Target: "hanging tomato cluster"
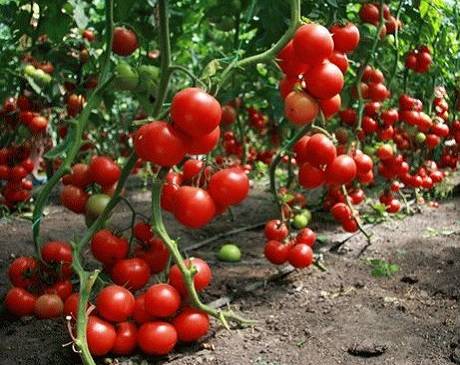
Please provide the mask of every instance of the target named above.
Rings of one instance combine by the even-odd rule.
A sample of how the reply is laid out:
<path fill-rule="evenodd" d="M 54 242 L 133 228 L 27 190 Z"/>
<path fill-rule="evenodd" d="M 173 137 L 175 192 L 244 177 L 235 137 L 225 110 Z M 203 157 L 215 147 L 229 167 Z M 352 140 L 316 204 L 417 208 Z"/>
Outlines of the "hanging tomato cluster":
<path fill-rule="evenodd" d="M 416 49 L 409 52 L 406 57 L 405 64 L 406 68 L 412 70 L 417 73 L 424 73 L 428 72 L 430 68 L 432 63 L 432 59 L 430 51 L 427 46 L 422 45 Z"/>
<path fill-rule="evenodd" d="M 360 18 L 363 23 L 367 23 L 373 25 L 377 27 L 380 23 L 381 16 L 380 9 L 380 4 L 374 3 L 366 3 L 361 6 L 359 13 Z M 393 16 L 389 7 L 387 4 L 383 4 L 383 15 L 384 23 L 382 24 L 382 28 L 380 32 L 380 38 L 384 38 L 388 34 L 394 34 L 396 30 L 400 30 L 402 27 L 401 21 Z"/>

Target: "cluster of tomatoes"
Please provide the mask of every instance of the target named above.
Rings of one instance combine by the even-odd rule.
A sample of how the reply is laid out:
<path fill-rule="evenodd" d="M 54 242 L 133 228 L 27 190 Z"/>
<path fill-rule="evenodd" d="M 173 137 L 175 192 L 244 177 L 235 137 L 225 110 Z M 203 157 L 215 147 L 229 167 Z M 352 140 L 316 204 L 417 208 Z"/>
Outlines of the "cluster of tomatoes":
<path fill-rule="evenodd" d="M 401 21 L 393 16 L 389 7 L 387 4 L 383 4 L 383 14 L 381 14 L 380 9 L 380 4 L 372 3 L 364 3 L 359 11 L 359 15 L 362 22 L 377 26 L 380 24 L 381 15 L 383 15 L 384 22 L 379 35 L 382 39 L 388 34 L 394 34 L 396 30 L 400 30 L 402 27 Z"/>
<path fill-rule="evenodd" d="M 405 60 L 405 64 L 406 68 L 412 70 L 417 73 L 426 73 L 430 68 L 432 63 L 432 59 L 430 51 L 427 46 L 423 45 L 413 50 L 408 53 Z"/>

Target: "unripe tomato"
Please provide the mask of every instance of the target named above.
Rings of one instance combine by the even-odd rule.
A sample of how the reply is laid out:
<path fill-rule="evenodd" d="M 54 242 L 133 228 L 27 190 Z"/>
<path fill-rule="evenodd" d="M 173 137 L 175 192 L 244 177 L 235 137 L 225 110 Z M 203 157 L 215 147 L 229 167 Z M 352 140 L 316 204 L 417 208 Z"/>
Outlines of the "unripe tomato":
<path fill-rule="evenodd" d="M 44 319 L 60 317 L 62 315 L 64 306 L 62 299 L 58 295 L 54 294 L 44 294 L 37 298 L 35 305 L 34 312 L 38 318 Z"/>

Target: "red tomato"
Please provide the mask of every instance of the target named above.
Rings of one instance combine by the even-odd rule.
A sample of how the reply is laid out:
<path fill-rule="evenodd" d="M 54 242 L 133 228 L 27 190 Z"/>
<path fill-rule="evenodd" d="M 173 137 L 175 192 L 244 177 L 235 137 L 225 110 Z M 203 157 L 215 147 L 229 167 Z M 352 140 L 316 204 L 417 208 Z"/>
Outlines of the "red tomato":
<path fill-rule="evenodd" d="M 217 127 L 211 132 L 202 136 L 194 137 L 187 140 L 186 147 L 187 153 L 193 155 L 206 154 L 213 150 L 216 146 L 219 140 L 220 136 L 220 127 Z"/>
<path fill-rule="evenodd" d="M 137 131 L 134 138 L 134 147 L 138 156 L 144 160 L 152 162 L 161 166 L 172 166 L 177 164 L 183 159 L 186 152 L 186 146 L 182 138 L 172 126 L 162 121 L 157 121 L 142 126 Z"/>
<path fill-rule="evenodd" d="M 184 180 L 190 180 L 199 174 L 202 170 L 204 166 L 204 165 L 203 161 L 196 159 L 189 159 L 184 163 L 183 168 L 183 176 Z"/>
<path fill-rule="evenodd" d="M 296 57 L 302 62 L 311 65 L 317 64 L 329 58 L 334 48 L 333 38 L 326 28 L 318 24 L 310 23 L 302 26 L 298 28 L 294 36 L 293 41 Z"/>
<path fill-rule="evenodd" d="M 35 116 L 28 125 L 29 128 L 31 132 L 37 134 L 41 133 L 45 131 L 48 125 L 48 119 L 42 116 Z"/>
<path fill-rule="evenodd" d="M 72 249 L 70 245 L 66 242 L 60 241 L 50 241 L 42 246 L 41 250 L 42 258 L 45 262 L 52 265 L 56 265 L 61 267 L 63 277 L 66 278 L 71 276 L 72 272 L 71 263 L 72 265 Z"/>
<path fill-rule="evenodd" d="M 356 162 L 357 172 L 359 174 L 365 174 L 373 168 L 373 162 L 371 158 L 367 155 L 361 152 L 355 154 L 354 158 L 355 164 Z"/>
<path fill-rule="evenodd" d="M 296 244 L 303 243 L 301 244 L 306 244 L 312 248 L 316 240 L 317 236 L 315 232 L 309 228 L 303 228 L 303 229 L 299 231 L 297 235 L 295 240 Z"/>
<path fill-rule="evenodd" d="M 345 220 L 341 222 L 342 224 L 343 229 L 347 232 L 352 233 L 357 232 L 359 228 L 356 219 L 352 218 L 351 219 Z"/>
<path fill-rule="evenodd" d="M 312 135 L 307 144 L 305 153 L 307 157 L 306 161 L 310 163 L 313 166 L 318 167 L 330 164 L 336 157 L 336 149 L 332 141 L 328 137 L 320 133 Z"/>
<path fill-rule="evenodd" d="M 194 308 L 186 307 L 181 312 L 172 322 L 177 332 L 178 339 L 183 342 L 191 342 L 196 341 L 202 337 L 205 336 L 209 329 L 209 317 L 206 313 Z"/>
<path fill-rule="evenodd" d="M 374 133 L 378 131 L 378 123 L 372 118 L 368 116 L 364 116 L 362 120 L 362 128 L 365 133 L 368 134 Z"/>
<path fill-rule="evenodd" d="M 224 105 L 222 108 L 222 112 L 221 123 L 225 125 L 230 125 L 234 123 L 236 121 L 237 115 L 236 109 L 233 106 L 229 105 Z"/>
<path fill-rule="evenodd" d="M 223 206 L 235 205 L 238 204 L 244 200 L 248 194 L 249 190 L 249 180 L 245 172 L 239 168 L 229 168 L 218 171 L 217 173 L 213 174 L 209 182 L 208 191 L 212 198 L 218 205 Z"/>
<path fill-rule="evenodd" d="M 285 263 L 287 261 L 289 253 L 289 245 L 280 242 L 275 240 L 271 240 L 266 243 L 264 250 L 264 254 L 268 261 L 276 265 L 280 265 Z"/>
<path fill-rule="evenodd" d="M 390 109 L 381 113 L 381 118 L 385 126 L 387 126 L 394 125 L 399 119 L 399 115 L 397 109 Z"/>
<path fill-rule="evenodd" d="M 123 27 L 116 27 L 113 31 L 113 38 L 112 49 L 115 54 L 122 56 L 128 56 L 132 54 L 138 47 L 138 43 L 136 33 L 131 30 L 127 29 Z"/>
<path fill-rule="evenodd" d="M 7 310 L 11 313 L 19 317 L 30 315 L 34 313 L 36 298 L 35 296 L 24 289 L 20 288 L 12 287 L 8 292 L 4 300 L 4 304 Z"/>
<path fill-rule="evenodd" d="M 63 312 L 64 316 L 70 316 L 74 319 L 77 317 L 79 300 L 79 293 L 74 293 L 67 297 L 67 298 L 64 303 Z"/>
<path fill-rule="evenodd" d="M 383 83 L 370 83 L 368 84 L 369 88 L 369 95 L 370 99 L 377 102 L 379 101 L 383 101 L 389 97 L 390 96 L 390 92 L 389 91 Z"/>
<path fill-rule="evenodd" d="M 299 170 L 299 184 L 303 187 L 309 189 L 313 189 L 318 187 L 322 185 L 325 181 L 326 176 L 324 171 L 319 168 L 314 166 L 307 162 L 302 164 Z"/>
<path fill-rule="evenodd" d="M 143 222 L 139 222 L 134 225 L 133 232 L 136 239 L 142 242 L 148 242 L 152 237 L 153 239 L 153 234 L 151 228 L 151 226 L 147 223 Z"/>
<path fill-rule="evenodd" d="M 266 223 L 264 230 L 265 235 L 268 240 L 274 240 L 282 242 L 286 239 L 289 233 L 289 231 L 287 225 L 279 220 L 271 220 Z"/>
<path fill-rule="evenodd" d="M 87 330 L 87 340 L 88 346 L 90 351 L 93 356 L 102 356 L 107 354 L 113 347 L 115 343 L 117 336 L 115 329 L 113 325 L 93 315 L 88 317 Z"/>
<path fill-rule="evenodd" d="M 48 294 L 54 294 L 58 295 L 64 302 L 72 293 L 73 288 L 72 283 L 70 280 L 62 280 L 55 283 L 51 286 L 45 289 L 45 293 Z"/>
<path fill-rule="evenodd" d="M 30 159 L 29 158 L 21 162 L 21 166 L 25 169 L 27 173 L 31 173 L 33 171 L 34 167 L 34 162 Z"/>
<path fill-rule="evenodd" d="M 334 64 L 330 62 L 325 62 L 312 67 L 304 76 L 307 87 L 307 91 L 313 96 L 320 99 L 329 99 L 338 94 L 339 94 L 343 87 L 344 83 L 343 75 L 340 69 Z"/>
<path fill-rule="evenodd" d="M 82 37 L 86 39 L 89 42 L 93 42 L 95 39 L 95 35 L 93 31 L 89 29 L 85 29 L 82 34 Z"/>
<path fill-rule="evenodd" d="M 137 328 L 135 324 L 128 322 L 124 322 L 116 324 L 116 337 L 115 342 L 111 350 L 114 354 L 119 355 L 128 355 L 133 352 L 137 345 Z"/>
<path fill-rule="evenodd" d="M 216 211 L 216 207 L 214 202 L 209 193 L 204 190 L 203 189 L 189 186 L 183 186 L 178 189 L 174 196 L 175 203 L 174 212 L 175 218 L 181 223 L 187 227 L 192 228 L 200 228 L 206 225 L 214 218 Z"/>
<path fill-rule="evenodd" d="M 179 292 L 172 286 L 168 284 L 154 284 L 146 291 L 144 299 L 145 305 L 146 310 L 152 317 L 159 318 L 169 317 L 176 313 L 180 306 L 181 300 Z"/>
<path fill-rule="evenodd" d="M 377 151 L 377 155 L 380 160 L 385 161 L 392 159 L 394 154 L 393 155 L 393 150 L 391 146 L 387 144 L 380 146 Z"/>
<path fill-rule="evenodd" d="M 293 91 L 295 86 L 299 81 L 300 80 L 296 77 L 290 77 L 286 76 L 279 82 L 279 86 L 280 94 L 284 100 L 292 91 Z"/>
<path fill-rule="evenodd" d="M 190 270 L 193 265 L 195 273 L 193 277 L 193 280 L 196 291 L 200 292 L 206 288 L 209 284 L 212 278 L 212 273 L 210 268 L 206 262 L 201 259 L 197 258 L 186 259 L 185 262 L 186 265 Z M 169 273 L 169 283 L 175 288 L 176 288 L 181 295 L 186 296 L 187 294 L 187 289 L 185 285 L 181 271 L 177 265 L 173 265 Z"/>
<path fill-rule="evenodd" d="M 135 299 L 132 293 L 125 288 L 117 285 L 111 285 L 102 289 L 99 293 L 96 299 L 96 306 L 99 314 L 105 319 L 114 322 L 121 322 L 126 320 L 131 316 L 134 311 Z"/>
<path fill-rule="evenodd" d="M 396 213 L 400 211 L 401 207 L 401 203 L 396 199 L 392 199 L 388 205 L 387 204 L 386 211 L 389 213 Z"/>
<path fill-rule="evenodd" d="M 309 95 L 303 92 L 292 91 L 292 92 L 288 94 L 284 101 L 285 102 L 284 109 L 285 116 L 293 123 L 296 125 L 303 125 L 311 123 L 317 116 L 319 112 L 319 106 L 317 102 Z"/>
<path fill-rule="evenodd" d="M 298 75 L 302 74 L 309 68 L 308 64 L 301 62 L 296 56 L 292 39 L 283 49 L 277 56 L 278 62 L 281 69 L 287 76 L 296 78 Z"/>
<path fill-rule="evenodd" d="M 60 201 L 63 206 L 75 213 L 79 214 L 83 214 L 85 211 L 86 204 L 88 200 L 89 196 L 85 191 L 78 187 L 73 185 L 65 185 L 62 190 L 60 194 Z"/>
<path fill-rule="evenodd" d="M 102 186 L 109 186 L 115 184 L 119 180 L 121 173 L 119 166 L 110 158 L 105 156 L 95 156 L 91 161 L 89 165 L 89 175 L 91 178 L 91 180 Z"/>
<path fill-rule="evenodd" d="M 148 241 L 146 246 L 136 248 L 135 253 L 136 257 L 143 259 L 149 266 L 152 274 L 156 274 L 163 271 L 168 263 L 169 257 L 169 252 L 161 239 L 154 237 Z"/>
<path fill-rule="evenodd" d="M 38 263 L 36 259 L 32 257 L 17 257 L 10 265 L 8 271 L 8 275 L 11 282 L 13 286 L 22 288 L 26 289 L 35 284 L 36 284 L 38 279 L 37 275 Z"/>
<path fill-rule="evenodd" d="M 343 75 L 347 72 L 349 65 L 348 59 L 346 55 L 342 53 L 336 51 L 335 50 L 329 58 L 329 61 L 338 67 L 342 73 Z"/>
<path fill-rule="evenodd" d="M 304 268 L 311 265 L 313 262 L 313 252 L 310 246 L 306 244 L 301 243 L 293 246 L 289 249 L 288 258 L 289 263 L 296 268 Z"/>
<path fill-rule="evenodd" d="M 336 185 L 348 184 L 355 179 L 357 172 L 357 168 L 353 158 L 347 155 L 341 155 L 336 157 L 332 163 L 328 167 L 326 171 L 326 178 L 328 183 Z"/>
<path fill-rule="evenodd" d="M 91 244 L 91 251 L 94 257 L 99 261 L 105 265 L 110 266 L 114 265 L 118 261 L 122 259 L 126 258 L 129 250 L 129 244 L 127 240 L 123 238 L 115 236 L 108 229 L 104 229 L 99 231 L 92 237 Z"/>
<path fill-rule="evenodd" d="M 379 9 L 376 5 L 369 3 L 365 3 L 367 4 L 363 4 L 360 10 L 359 15 L 362 21 L 366 23 L 369 23 L 374 25 L 378 25 L 380 20 L 380 13 Z"/>
<path fill-rule="evenodd" d="M 176 94 L 173 98 L 170 111 L 172 119 L 178 128 L 190 136 L 196 137 L 205 135 L 210 133 L 218 127 L 222 116 L 222 112 L 220 104 L 215 98 L 199 88 L 186 88 Z"/>
<path fill-rule="evenodd" d="M 123 285 L 133 290 L 137 290 L 145 286 L 149 279 L 151 274 L 150 269 L 148 265 L 143 259 L 139 258 L 133 258 L 120 260 L 112 267 L 111 274 L 112 279 L 115 283 L 119 285 Z"/>
<path fill-rule="evenodd" d="M 356 111 L 350 108 L 349 108 L 340 112 L 339 115 L 342 122 L 350 126 L 353 126 L 356 122 Z"/>
<path fill-rule="evenodd" d="M 138 335 L 138 345 L 144 353 L 151 355 L 165 355 L 172 351 L 177 342 L 178 338 L 176 330 L 173 325 L 165 322 L 156 321 L 145 323 L 139 328 Z"/>
<path fill-rule="evenodd" d="M 319 103 L 322 112 L 325 118 L 328 119 L 330 118 L 337 113 L 340 109 L 341 103 L 341 99 L 340 94 L 338 94 L 329 99 L 322 100 L 321 99 Z"/>
<path fill-rule="evenodd" d="M 37 298 L 35 305 L 34 311 L 37 317 L 43 319 L 53 318 L 60 317 L 63 313 L 64 305 L 62 299 L 58 295 L 54 294 L 44 294 Z"/>
<path fill-rule="evenodd" d="M 339 24 L 333 25 L 330 30 L 331 31 L 334 44 L 334 50 L 345 53 L 350 53 L 358 46 L 360 38 L 360 34 L 358 29 L 353 23 L 349 23 L 343 26 Z"/>
<path fill-rule="evenodd" d="M 154 318 L 146 311 L 145 304 L 145 294 L 142 294 L 135 298 L 135 304 L 134 311 L 132 316 L 135 321 L 140 324 L 148 322 L 152 320 Z"/>
<path fill-rule="evenodd" d="M 352 213 L 351 209 L 344 203 L 340 202 L 333 205 L 330 211 L 336 221 L 342 222 L 346 220 L 350 220 L 352 217 Z"/>
<path fill-rule="evenodd" d="M 306 146 L 310 138 L 310 136 L 306 135 L 302 137 L 295 143 L 295 144 L 293 148 L 295 155 L 296 160 L 299 165 L 304 162 L 306 162 L 307 157 L 307 153 Z"/>

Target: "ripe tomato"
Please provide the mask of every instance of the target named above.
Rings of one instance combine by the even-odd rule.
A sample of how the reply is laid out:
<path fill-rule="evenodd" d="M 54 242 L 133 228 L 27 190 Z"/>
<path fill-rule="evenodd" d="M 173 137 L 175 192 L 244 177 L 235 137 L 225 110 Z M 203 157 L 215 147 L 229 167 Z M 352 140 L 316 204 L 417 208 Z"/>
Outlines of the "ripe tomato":
<path fill-rule="evenodd" d="M 95 39 L 95 35 L 93 31 L 89 29 L 85 29 L 82 33 L 82 37 L 84 38 L 89 42 L 93 42 Z"/>
<path fill-rule="evenodd" d="M 42 259 L 47 263 L 61 268 L 63 278 L 67 278 L 71 276 L 72 272 L 71 263 L 72 265 L 72 249 L 70 245 L 66 242 L 60 241 L 50 241 L 42 246 L 41 251 Z"/>
<path fill-rule="evenodd" d="M 179 129 L 190 136 L 196 137 L 205 135 L 211 133 L 219 124 L 222 116 L 222 112 L 220 104 L 215 98 L 199 88 L 187 88 L 177 93 L 173 98 L 170 111 L 172 119 Z"/>
<path fill-rule="evenodd" d="M 392 159 L 394 155 L 393 152 L 391 145 L 385 144 L 381 146 L 380 146 L 377 151 L 377 155 L 380 160 L 385 161 Z"/>
<path fill-rule="evenodd" d="M 290 77 L 286 76 L 279 82 L 279 87 L 281 97 L 282 95 L 283 100 L 293 91 L 295 86 L 299 81 L 300 80 L 296 77 Z"/>
<path fill-rule="evenodd" d="M 342 223 L 342 227 L 346 232 L 353 233 L 359 230 L 358 224 L 355 218 L 350 218 L 352 219 L 348 219 L 341 222 Z"/>
<path fill-rule="evenodd" d="M 395 213 L 399 212 L 401 208 L 401 204 L 399 200 L 395 199 L 392 199 L 388 205 L 387 204 L 386 211 L 389 213 Z"/>
<path fill-rule="evenodd" d="M 361 152 L 355 154 L 354 158 L 355 164 L 356 162 L 357 172 L 359 174 L 365 174 L 373 168 L 373 162 L 371 158 L 366 154 L 365 154 Z"/>
<path fill-rule="evenodd" d="M 148 223 L 144 222 L 139 222 L 134 225 L 133 232 L 136 239 L 142 242 L 148 242 L 152 237 L 153 239 L 153 235 L 151 227 Z"/>
<path fill-rule="evenodd" d="M 183 159 L 186 152 L 186 146 L 182 138 L 172 126 L 162 121 L 156 121 L 151 123 L 144 125 L 138 129 L 134 137 L 134 147 L 138 156 L 144 160 L 152 162 L 161 166 L 172 166 L 178 163 Z"/>
<path fill-rule="evenodd" d="M 344 83 L 343 75 L 340 69 L 334 64 L 330 62 L 325 62 L 312 67 L 304 76 L 308 92 L 313 96 L 320 99 L 329 99 L 340 93 L 343 87 Z"/>
<path fill-rule="evenodd" d="M 340 202 L 333 205 L 330 211 L 336 221 L 342 222 L 346 220 L 350 220 L 352 218 L 352 214 L 351 209 L 344 203 Z"/>
<path fill-rule="evenodd" d="M 174 211 L 174 215 L 177 220 L 184 225 L 190 228 L 201 228 L 210 222 L 214 217 L 216 213 L 216 207 L 214 202 L 209 193 L 204 190 L 203 189 L 189 186 L 181 186 L 174 195 L 175 204 Z"/>
<path fill-rule="evenodd" d="M 213 174 L 209 182 L 208 191 L 212 198 L 218 205 L 223 206 L 236 205 L 245 199 L 249 191 L 249 180 L 245 172 L 239 168 L 229 168 L 218 171 L 217 173 Z"/>
<path fill-rule="evenodd" d="M 58 295 L 54 294 L 43 294 L 37 298 L 35 305 L 34 311 L 37 317 L 43 319 L 54 318 L 62 316 L 63 312 L 64 305 L 62 299 Z"/>
<path fill-rule="evenodd" d="M 181 300 L 179 292 L 172 286 L 168 284 L 155 284 L 150 287 L 146 292 L 144 297 L 145 307 L 146 310 L 152 317 L 159 318 L 169 317 L 176 313 L 180 306 Z"/>
<path fill-rule="evenodd" d="M 172 351 L 177 342 L 178 336 L 176 330 L 173 325 L 165 322 L 156 321 L 145 323 L 139 328 L 138 335 L 138 345 L 144 353 L 151 355 L 165 355 Z"/>
<path fill-rule="evenodd" d="M 212 278 L 212 273 L 210 268 L 206 262 L 201 259 L 197 258 L 186 259 L 185 262 L 187 268 L 192 269 L 192 265 L 195 272 L 193 279 L 194 284 L 196 291 L 200 292 L 206 288 L 209 284 Z M 169 273 L 169 283 L 183 296 L 187 296 L 187 290 L 183 278 L 181 271 L 177 265 L 173 265 Z"/>
<path fill-rule="evenodd" d="M 309 24 L 303 25 L 297 29 L 293 39 L 293 44 L 296 56 L 302 62 L 311 65 L 317 64 L 328 58 L 331 54 L 334 48 L 334 44 L 332 36 L 326 28 L 318 24 L 311 23 Z"/>
<path fill-rule="evenodd" d="M 38 277 L 37 275 L 38 263 L 36 259 L 32 257 L 17 257 L 10 265 L 8 271 L 9 280 L 10 280 L 13 286 L 22 288 L 26 289 L 33 285 L 37 283 Z"/>
<path fill-rule="evenodd" d="M 19 317 L 30 315 L 34 313 L 36 298 L 35 296 L 24 289 L 20 288 L 12 287 L 8 292 L 5 298 L 4 303 L 7 310 L 11 313 Z"/>
<path fill-rule="evenodd" d="M 311 136 L 305 135 L 298 140 L 293 147 L 293 152 L 294 150 L 296 160 L 299 165 L 304 162 L 306 162 L 307 156 L 306 146 Z"/>
<path fill-rule="evenodd" d="M 328 137 L 320 133 L 312 135 L 308 142 L 305 149 L 305 154 L 307 157 L 306 161 L 310 163 L 313 166 L 318 167 L 328 165 L 335 159 L 336 155 L 336 149 L 332 141 Z"/>
<path fill-rule="evenodd" d="M 325 181 L 326 176 L 324 171 L 318 167 L 314 166 L 307 162 L 302 164 L 299 170 L 299 184 L 303 187 L 309 189 L 313 189 L 318 187 L 322 185 Z"/>
<path fill-rule="evenodd" d="M 113 347 L 115 343 L 117 335 L 115 329 L 113 325 L 97 317 L 97 316 L 92 315 L 88 317 L 87 330 L 87 341 L 89 349 L 92 355 L 97 356 L 102 356 L 107 354 Z"/>
<path fill-rule="evenodd" d="M 127 259 L 119 260 L 113 267 L 111 271 L 111 277 L 114 282 L 119 285 L 124 285 L 132 290 L 136 290 L 140 289 L 145 286 L 149 279 L 151 274 L 150 269 L 148 265 L 143 259 L 139 258 L 133 258 Z"/>
<path fill-rule="evenodd" d="M 279 241 L 281 242 L 285 240 L 289 233 L 289 231 L 287 225 L 279 220 L 271 220 L 266 223 L 264 230 L 264 233 L 267 239 L 270 240 L 274 240 Z"/>
<path fill-rule="evenodd" d="M 136 33 L 126 28 L 122 27 L 116 27 L 113 31 L 113 38 L 112 49 L 115 54 L 122 56 L 128 56 L 132 54 L 138 47 L 138 43 Z"/>
<path fill-rule="evenodd" d="M 86 204 L 88 200 L 88 195 L 85 191 L 78 187 L 73 185 L 65 185 L 62 190 L 60 194 L 60 201 L 63 206 L 75 213 L 80 214 L 84 213 L 85 211 Z"/>
<path fill-rule="evenodd" d="M 195 155 L 206 154 L 213 150 L 216 146 L 219 140 L 220 136 L 220 127 L 218 126 L 211 132 L 202 136 L 194 137 L 186 140 L 186 149 L 188 154 Z"/>
<path fill-rule="evenodd" d="M 72 283 L 70 280 L 61 280 L 59 281 L 58 281 L 52 285 L 46 288 L 44 292 L 47 294 L 54 294 L 58 295 L 64 302 L 72 293 L 73 288 Z"/>
<path fill-rule="evenodd" d="M 29 122 L 28 126 L 31 132 L 37 134 L 41 133 L 45 131 L 48 125 L 48 119 L 42 116 L 36 116 Z"/>
<path fill-rule="evenodd" d="M 332 163 L 328 167 L 326 171 L 326 179 L 329 184 L 340 185 L 349 183 L 355 179 L 357 173 L 357 169 L 356 164 L 351 156 L 345 155 L 341 155 L 336 157 Z"/>
<path fill-rule="evenodd" d="M 345 53 L 350 53 L 358 46 L 360 38 L 360 34 L 358 29 L 353 23 L 349 23 L 343 26 L 339 24 L 333 25 L 330 30 L 331 31 L 334 44 L 334 50 Z"/>
<path fill-rule="evenodd" d="M 237 115 L 236 109 L 233 106 L 229 105 L 224 105 L 222 108 L 222 112 L 221 123 L 225 125 L 230 125 L 234 123 L 236 121 Z"/>
<path fill-rule="evenodd" d="M 188 159 L 184 164 L 182 169 L 183 171 L 183 179 L 186 180 L 190 180 L 199 174 L 202 170 L 204 166 L 204 165 L 203 161 L 196 159 Z"/>
<path fill-rule="evenodd" d="M 117 355 L 128 355 L 133 352 L 137 345 L 137 329 L 136 325 L 130 322 L 121 322 L 116 325 L 116 337 L 115 342 L 111 351 L 112 352 Z"/>
<path fill-rule="evenodd" d="M 344 110 L 339 113 L 340 118 L 343 123 L 349 125 L 349 126 L 353 126 L 356 122 L 356 111 L 350 108 Z"/>
<path fill-rule="evenodd" d="M 283 49 L 277 56 L 278 63 L 281 69 L 288 77 L 292 77 L 297 78 L 297 76 L 304 73 L 309 67 L 309 65 L 300 61 L 296 56 L 292 39 Z"/>
<path fill-rule="evenodd" d="M 387 126 L 394 125 L 399 119 L 399 115 L 397 109 L 388 109 L 390 110 L 383 111 L 381 114 L 381 118 L 385 126 Z"/>
<path fill-rule="evenodd" d="M 285 115 L 290 121 L 296 125 L 303 125 L 311 123 L 317 116 L 319 112 L 319 106 L 317 102 L 309 95 L 306 93 L 293 91 L 288 94 L 284 101 L 284 111 Z"/>
<path fill-rule="evenodd" d="M 154 319 L 153 318 L 146 310 L 145 305 L 145 293 L 144 293 L 136 297 L 134 311 L 132 316 L 135 321 L 140 324 L 148 322 Z"/>
<path fill-rule="evenodd" d="M 370 83 L 368 84 L 369 88 L 369 96 L 371 100 L 376 102 L 380 101 L 384 101 L 386 99 L 390 96 L 390 92 L 389 91 L 383 83 Z"/>
<path fill-rule="evenodd" d="M 135 256 L 141 258 L 147 263 L 150 268 L 152 274 L 156 274 L 163 271 L 168 263 L 169 257 L 169 252 L 161 239 L 153 237 L 155 238 L 150 239 L 145 246 L 136 248 L 135 252 Z"/>
<path fill-rule="evenodd" d="M 338 94 L 329 99 L 320 100 L 319 102 L 321 110 L 325 118 L 328 119 L 330 118 L 337 113 L 340 109 L 341 103 L 341 99 L 340 94 Z"/>
<path fill-rule="evenodd" d="M 362 120 L 362 128 L 365 133 L 368 134 L 374 133 L 378 131 L 378 125 L 377 121 L 372 118 L 368 116 L 364 116 Z"/>
<path fill-rule="evenodd" d="M 311 265 L 313 262 L 313 252 L 310 246 L 306 244 L 300 243 L 296 244 L 289 249 L 288 258 L 289 263 L 296 268 L 304 268 Z"/>
<path fill-rule="evenodd" d="M 329 58 L 329 61 L 338 67 L 342 73 L 344 76 L 347 71 L 349 66 L 349 62 L 347 56 L 344 54 L 336 51 L 335 50 Z"/>
<path fill-rule="evenodd" d="M 208 314 L 197 309 L 189 307 L 185 307 L 181 312 L 173 321 L 172 323 L 177 331 L 178 339 L 183 342 L 191 342 L 196 341 L 202 337 L 205 336 L 209 329 L 209 318 Z"/>
<path fill-rule="evenodd" d="M 287 261 L 289 253 L 289 244 L 284 244 L 275 240 L 271 240 L 266 243 L 264 250 L 264 254 L 268 261 L 276 265 L 280 265 L 285 263 Z"/>
<path fill-rule="evenodd" d="M 89 166 L 85 164 L 81 163 L 77 163 L 72 167 L 71 180 L 71 184 L 78 187 L 82 189 L 84 189 L 93 182 L 91 175 L 90 176 Z"/>
<path fill-rule="evenodd" d="M 91 178 L 91 180 L 102 186 L 109 186 L 115 184 L 119 180 L 121 173 L 119 166 L 110 158 L 105 156 L 95 156 L 91 161 L 89 165 L 89 175 Z"/>
<path fill-rule="evenodd" d="M 302 228 L 298 233 L 295 240 L 296 244 L 301 244 L 299 243 L 305 244 L 311 247 L 313 247 L 314 244 L 316 240 L 317 236 L 315 232 L 309 228 Z"/>
<path fill-rule="evenodd" d="M 31 173 L 33 171 L 35 163 L 29 158 L 21 162 L 21 166 L 25 169 L 27 173 Z"/>
<path fill-rule="evenodd" d="M 67 298 L 64 303 L 63 312 L 64 316 L 70 316 L 74 319 L 76 319 L 78 311 L 79 297 L 79 293 L 74 293 L 67 297 Z"/>
<path fill-rule="evenodd" d="M 115 236 L 108 229 L 104 229 L 99 231 L 92 237 L 91 244 L 91 251 L 94 257 L 103 264 L 108 266 L 112 266 L 119 260 L 126 258 L 129 250 L 129 244 L 127 240 L 123 238 Z"/>
<path fill-rule="evenodd" d="M 134 310 L 135 303 L 135 299 L 132 293 L 125 288 L 117 285 L 110 285 L 101 290 L 96 299 L 96 306 L 99 314 L 105 319 L 114 322 L 121 322 L 127 320 L 127 318 L 131 316 Z"/>
<path fill-rule="evenodd" d="M 380 20 L 380 13 L 379 9 L 376 5 L 369 3 L 365 3 L 367 4 L 363 4 L 360 10 L 359 15 L 362 21 L 366 23 L 369 23 L 374 25 L 378 25 Z"/>

